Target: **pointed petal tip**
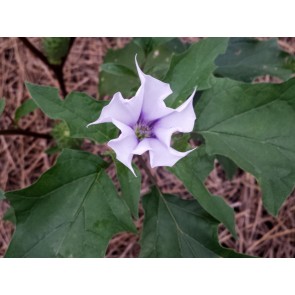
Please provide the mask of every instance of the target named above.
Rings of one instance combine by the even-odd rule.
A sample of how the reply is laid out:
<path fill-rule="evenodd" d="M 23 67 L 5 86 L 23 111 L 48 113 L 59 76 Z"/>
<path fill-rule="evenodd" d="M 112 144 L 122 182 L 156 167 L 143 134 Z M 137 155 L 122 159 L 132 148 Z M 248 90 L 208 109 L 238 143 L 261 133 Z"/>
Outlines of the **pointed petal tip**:
<path fill-rule="evenodd" d="M 194 88 L 194 89 L 192 93 L 187 100 L 188 101 L 190 102 L 194 100 L 193 99 L 195 95 L 197 90 L 197 86 L 195 87 Z"/>
<path fill-rule="evenodd" d="M 170 147 L 166 147 L 166 158 L 164 162 L 163 163 L 163 159 L 162 155 L 160 158 L 160 154 L 163 154 L 164 150 L 162 150 L 159 155 L 159 148 L 157 152 L 155 148 L 150 151 L 150 163 L 152 168 L 163 166 L 169 167 L 173 167 L 177 162 L 185 157 L 199 147 L 196 147 L 190 150 L 184 152 L 180 152 Z"/>
<path fill-rule="evenodd" d="M 145 80 L 145 75 L 139 66 L 137 59 L 137 54 L 136 52 L 135 58 L 135 62 L 138 74 L 141 81 L 142 84 Z"/>
<path fill-rule="evenodd" d="M 137 69 L 139 67 L 137 59 L 138 54 L 136 52 L 135 57 L 135 62 Z"/>
<path fill-rule="evenodd" d="M 92 125 L 94 125 L 94 122 L 87 124 L 86 127 L 87 128 Z"/>
<path fill-rule="evenodd" d="M 137 178 L 137 176 L 132 166 L 132 162 L 129 164 L 131 165 L 127 165 L 127 163 L 123 163 L 122 161 L 118 160 L 118 157 L 117 160 L 121 162 L 123 164 L 131 171 L 133 175 Z"/>
<path fill-rule="evenodd" d="M 104 123 L 100 121 L 102 120 L 98 119 L 97 120 L 86 125 L 86 128 L 90 127 L 89 126 L 98 124 L 102 123 Z"/>
<path fill-rule="evenodd" d="M 133 168 L 132 169 L 132 170 L 128 167 L 136 178 L 138 177 L 135 172 Z"/>
<path fill-rule="evenodd" d="M 192 95 L 194 96 L 196 92 L 198 87 L 196 86 L 195 85 Z"/>

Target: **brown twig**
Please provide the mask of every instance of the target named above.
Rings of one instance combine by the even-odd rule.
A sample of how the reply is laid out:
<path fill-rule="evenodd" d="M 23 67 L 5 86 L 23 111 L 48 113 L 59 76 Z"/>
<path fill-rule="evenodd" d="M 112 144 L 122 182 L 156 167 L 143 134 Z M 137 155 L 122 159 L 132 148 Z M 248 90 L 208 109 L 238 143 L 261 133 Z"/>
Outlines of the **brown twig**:
<path fill-rule="evenodd" d="M 41 51 L 40 51 L 25 37 L 20 37 L 18 38 L 31 52 L 31 53 L 37 57 L 45 64 L 49 67 L 51 67 L 51 65 Z"/>
<path fill-rule="evenodd" d="M 68 53 L 62 60 L 61 64 L 57 65 L 50 64 L 45 55 L 40 51 L 25 37 L 19 37 L 19 39 L 31 52 L 33 54 L 37 57 L 47 66 L 53 71 L 60 86 L 61 91 L 63 96 L 65 97 L 68 93 L 66 89 L 63 73 L 63 69 L 70 51 L 74 43 L 75 39 L 76 38 L 72 37 L 71 36 L 69 46 Z"/>
<path fill-rule="evenodd" d="M 8 129 L 4 130 L 0 130 L 0 135 L 9 136 L 16 135 L 29 136 L 39 138 L 50 139 L 53 137 L 49 134 L 45 134 L 34 132 L 28 130 L 20 129 Z"/>

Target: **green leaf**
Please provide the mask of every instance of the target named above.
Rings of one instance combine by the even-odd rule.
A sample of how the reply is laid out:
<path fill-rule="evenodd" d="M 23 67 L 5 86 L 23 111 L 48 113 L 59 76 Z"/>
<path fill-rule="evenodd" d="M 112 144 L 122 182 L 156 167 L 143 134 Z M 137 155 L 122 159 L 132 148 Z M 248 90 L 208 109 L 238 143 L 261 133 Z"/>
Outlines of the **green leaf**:
<path fill-rule="evenodd" d="M 213 168 L 214 157 L 207 154 L 204 146 L 199 146 L 196 150 L 192 152 L 181 160 L 173 167 L 168 169 L 173 173 L 180 179 L 188 190 L 204 209 L 216 219 L 225 225 L 232 235 L 236 238 L 235 225 L 234 210 L 228 206 L 222 198 L 218 196 L 214 196 L 210 194 L 203 183 L 205 179 L 209 173 Z"/>
<path fill-rule="evenodd" d="M 221 247 L 218 241 L 217 230 L 218 222 L 212 217 L 194 200 L 184 200 L 172 195 L 162 195 L 155 187 L 150 194 L 143 197 L 143 204 L 145 216 L 141 241 L 141 257 L 160 257 L 164 258 L 171 257 L 193 258 L 230 257 L 246 257 L 228 249 Z"/>
<path fill-rule="evenodd" d="M 54 87 L 42 86 L 29 83 L 25 83 L 33 99 L 36 103 L 47 116 L 53 119 L 57 119 L 64 120 L 67 124 L 69 128 L 71 137 L 78 138 L 87 138 L 103 143 L 115 137 L 117 132 L 115 127 L 111 123 L 88 126 L 88 129 L 86 126 L 98 118 L 102 109 L 109 102 L 105 101 L 97 101 L 86 94 L 83 93 L 73 92 L 66 97 L 65 100 L 61 100 L 58 94 L 58 90 Z"/>
<path fill-rule="evenodd" d="M 196 106 L 196 113 L 198 117 L 196 129 L 205 139 L 207 152 L 211 154 L 223 155 L 234 161 L 238 166 L 254 175 L 262 187 L 264 205 L 271 214 L 277 214 L 280 207 L 285 199 L 291 192 L 294 186 L 295 180 L 295 134 L 293 126 L 295 126 L 295 78 L 281 84 L 246 84 L 226 79 L 216 79 L 214 86 L 203 94 L 200 101 Z"/>
<path fill-rule="evenodd" d="M 188 50 L 181 54 L 173 57 L 171 63 L 170 68 L 166 76 L 165 81 L 169 82 L 174 93 L 165 101 L 168 106 L 173 106 L 175 107 L 179 105 L 191 94 L 196 86 L 198 90 L 202 90 L 210 88 L 214 77 L 212 74 L 216 67 L 214 62 L 217 56 L 225 51 L 228 42 L 228 38 L 206 38 L 192 45 Z"/>
<path fill-rule="evenodd" d="M 35 103 L 33 99 L 28 99 L 19 107 L 17 109 L 15 113 L 15 119 L 14 117 L 15 122 L 18 122 L 20 118 L 21 118 L 27 115 L 32 112 L 36 109 L 38 108 L 37 104 Z"/>
<path fill-rule="evenodd" d="M 5 199 L 5 195 L 3 191 L 0 189 L 0 200 L 4 200 Z"/>
<path fill-rule="evenodd" d="M 295 61 L 294 57 L 283 51 L 279 48 L 276 38 L 265 41 L 261 41 L 251 38 L 230 38 L 229 45 L 225 54 L 219 56 L 216 60 L 216 64 L 218 67 L 214 73 L 218 76 L 229 77 L 229 78 L 246 82 L 250 82 L 256 77 L 267 74 L 278 77 L 284 80 L 291 78 L 291 74 L 295 72 Z"/>
<path fill-rule="evenodd" d="M 5 103 L 5 98 L 1 98 L 0 101 L 0 117 L 3 112 L 5 107 L 6 101 Z"/>
<path fill-rule="evenodd" d="M 43 174 L 39 180 L 30 187 L 21 190 L 6 193 L 6 197 L 14 208 L 17 222 L 16 231 L 6 253 L 6 257 L 103 257 L 110 239 L 117 233 L 127 231 L 136 231 L 128 209 L 123 200 L 119 198 L 112 182 L 104 171 L 106 163 L 96 156 L 85 152 L 72 150 L 64 150 L 53 167 Z"/>
<path fill-rule="evenodd" d="M 9 207 L 7 211 L 5 213 L 3 217 L 4 222 L 5 221 L 8 221 L 14 224 L 15 226 L 16 222 L 16 219 L 14 209 L 11 207 Z"/>
<path fill-rule="evenodd" d="M 99 75 L 99 96 L 102 97 L 106 95 L 112 95 L 117 92 L 121 92 L 124 97 L 131 97 L 136 91 L 140 84 L 139 78 L 128 75 L 116 75 L 107 72 L 103 70 L 103 64 Z M 137 59 L 140 65 L 144 58 L 144 54 L 142 49 L 138 45 L 132 42 L 128 44 L 123 48 L 115 50 L 111 49 L 108 51 L 104 59 L 104 64 L 109 64 L 107 63 L 115 64 L 129 70 L 131 72 L 137 73 L 135 62 L 135 57 L 137 53 Z"/>
<path fill-rule="evenodd" d="M 118 161 L 115 161 L 118 179 L 120 183 L 121 189 L 121 196 L 125 201 L 128 206 L 129 207 L 132 214 L 135 218 L 138 218 L 138 208 L 140 195 L 141 183 L 141 175 L 139 170 L 137 166 L 133 165 L 134 170 L 137 176 L 136 178 L 130 170 L 130 169 Z"/>
<path fill-rule="evenodd" d="M 216 157 L 218 161 L 221 165 L 225 172 L 226 176 L 228 179 L 232 179 L 233 177 L 236 173 L 238 169 L 237 165 L 231 160 L 229 158 L 219 155 L 216 156 Z"/>
<path fill-rule="evenodd" d="M 153 76 L 159 79 L 163 79 L 167 72 L 173 55 L 174 54 L 182 52 L 188 47 L 177 38 L 136 38 L 124 47 L 125 48 L 114 50 L 109 50 L 100 69 L 100 73 L 99 92 L 100 96 L 111 95 L 119 91 L 126 97 L 130 97 L 135 94 L 140 85 L 140 81 L 137 72 L 135 64 L 135 56 L 137 53 L 137 59 L 139 64 L 144 72 Z"/>
<path fill-rule="evenodd" d="M 112 75 L 119 76 L 129 76 L 133 78 L 137 78 L 137 73 L 125 66 L 116 64 L 114 63 L 103 63 L 105 64 L 101 65 L 100 70 Z"/>
<path fill-rule="evenodd" d="M 163 80 L 167 73 L 169 69 L 171 61 L 174 55 L 184 52 L 188 46 L 182 43 L 180 39 L 176 38 L 153 38 L 154 40 L 154 45 L 152 49 L 146 57 L 144 64 L 143 71 L 146 73 L 151 75 L 156 78 Z M 156 39 L 163 39 L 161 40 L 155 40 Z"/>

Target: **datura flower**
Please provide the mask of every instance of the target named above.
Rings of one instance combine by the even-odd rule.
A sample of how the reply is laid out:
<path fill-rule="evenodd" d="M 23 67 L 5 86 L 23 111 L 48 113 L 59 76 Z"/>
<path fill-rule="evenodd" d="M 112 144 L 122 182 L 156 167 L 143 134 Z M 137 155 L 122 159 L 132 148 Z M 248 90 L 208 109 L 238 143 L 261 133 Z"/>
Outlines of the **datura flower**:
<path fill-rule="evenodd" d="M 172 92 L 170 85 L 142 72 L 135 57 L 136 65 L 141 84 L 135 96 L 130 99 L 124 99 L 119 91 L 115 94 L 109 104 L 102 109 L 100 116 L 97 120 L 87 126 L 108 122 L 112 122 L 121 132 L 120 136 L 116 139 L 109 141 L 107 145 L 115 151 L 117 159 L 130 169 L 135 175 L 132 165 L 132 161 L 133 155 L 142 155 L 144 152 L 149 151 L 150 157 L 150 163 L 152 168 L 160 166 L 172 166 L 179 160 L 192 151 L 180 152 L 170 147 L 172 134 L 176 132 L 191 132 L 196 118 L 193 107 L 193 99 L 196 89 L 188 99 L 181 105 L 175 109 L 170 108 L 165 105 L 164 101 Z"/>

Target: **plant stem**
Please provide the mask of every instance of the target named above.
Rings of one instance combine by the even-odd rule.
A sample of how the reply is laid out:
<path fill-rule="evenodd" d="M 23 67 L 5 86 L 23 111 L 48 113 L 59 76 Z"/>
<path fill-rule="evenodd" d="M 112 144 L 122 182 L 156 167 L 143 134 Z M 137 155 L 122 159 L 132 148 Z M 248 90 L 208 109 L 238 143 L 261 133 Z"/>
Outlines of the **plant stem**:
<path fill-rule="evenodd" d="M 72 37 L 71 37 L 69 45 L 68 53 L 62 60 L 61 64 L 59 65 L 53 65 L 49 63 L 49 62 L 43 53 L 36 48 L 26 37 L 19 37 L 19 39 L 31 52 L 33 54 L 37 57 L 47 66 L 53 71 L 59 84 L 62 95 L 65 97 L 68 93 L 66 89 L 63 73 L 63 69 L 68 56 L 71 49 L 76 38 Z"/>
<path fill-rule="evenodd" d="M 149 167 L 147 166 L 145 161 L 143 160 L 141 156 L 138 156 L 138 160 L 140 163 L 142 167 L 145 171 L 151 183 L 157 187 L 158 187 L 157 181 L 155 177 L 152 174 Z"/>
<path fill-rule="evenodd" d="M 8 129 L 4 130 L 0 130 L 0 135 L 9 136 L 16 135 L 29 136 L 39 138 L 50 139 L 52 138 L 50 134 L 45 134 L 34 132 L 28 130 L 20 129 Z"/>
<path fill-rule="evenodd" d="M 19 37 L 18 39 L 30 50 L 32 54 L 39 58 L 41 61 L 49 67 L 51 67 L 51 65 L 41 51 L 40 51 L 25 37 Z"/>

